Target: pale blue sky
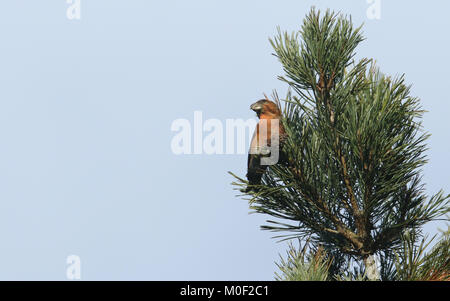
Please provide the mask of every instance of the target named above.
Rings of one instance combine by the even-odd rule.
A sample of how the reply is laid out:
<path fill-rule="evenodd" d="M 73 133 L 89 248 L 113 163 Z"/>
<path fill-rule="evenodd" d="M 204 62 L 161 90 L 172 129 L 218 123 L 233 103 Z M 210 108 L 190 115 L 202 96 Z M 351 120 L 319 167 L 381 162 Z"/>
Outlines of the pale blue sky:
<path fill-rule="evenodd" d="M 192 119 L 194 110 L 202 110 L 205 118 L 254 118 L 248 105 L 276 88 L 282 96 L 287 88 L 275 78 L 282 73 L 268 41 L 276 32 L 277 26 L 290 31 L 297 29 L 313 3 L 320 9 L 331 8 L 352 15 L 355 25 L 365 22 L 364 33 L 367 39 L 358 49 L 358 56 L 376 58 L 383 72 L 394 75 L 405 73 L 407 82 L 413 84 L 412 93 L 421 98 L 425 110 L 424 127 L 433 135 L 429 141 L 429 163 L 424 170 L 424 180 L 430 193 L 442 189 L 450 193 L 449 174 L 450 132 L 447 124 L 450 108 L 448 99 L 450 38 L 450 3 L 446 1 L 382 1 L 381 20 L 369 20 L 366 15 L 368 5 L 365 0 L 339 1 L 215 1 L 81 0 L 81 20 L 67 20 L 66 15 L 67 1 L 8 0 L 0 3 L 0 280 L 66 280 L 66 256 L 75 254 L 81 257 L 81 276 L 83 280 L 272 280 L 279 252 L 284 253 L 287 245 L 270 238 L 273 234 L 259 229 L 266 216 L 248 214 L 248 204 L 235 196 L 227 170 L 245 175 L 246 155 L 177 156 L 171 153 L 170 142 L 174 134 L 170 129 L 172 121 L 178 118 Z"/>

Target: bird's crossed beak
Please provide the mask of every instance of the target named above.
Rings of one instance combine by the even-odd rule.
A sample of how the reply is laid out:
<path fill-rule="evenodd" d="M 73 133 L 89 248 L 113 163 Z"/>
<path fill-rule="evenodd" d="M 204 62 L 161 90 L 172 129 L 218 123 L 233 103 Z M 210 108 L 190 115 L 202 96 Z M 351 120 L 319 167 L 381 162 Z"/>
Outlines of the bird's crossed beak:
<path fill-rule="evenodd" d="M 251 105 L 250 108 L 252 110 L 258 113 L 259 112 L 261 111 L 263 107 L 262 106 L 260 103 L 255 103 Z"/>

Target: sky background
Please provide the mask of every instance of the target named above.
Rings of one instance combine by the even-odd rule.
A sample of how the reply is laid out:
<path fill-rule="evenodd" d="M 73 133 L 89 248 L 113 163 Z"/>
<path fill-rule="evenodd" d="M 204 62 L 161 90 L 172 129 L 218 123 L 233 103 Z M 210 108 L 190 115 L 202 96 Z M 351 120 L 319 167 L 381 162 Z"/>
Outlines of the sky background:
<path fill-rule="evenodd" d="M 384 73 L 397 75 L 405 73 L 407 82 L 413 85 L 412 94 L 421 98 L 423 108 L 429 111 L 424 118 L 424 128 L 433 135 L 429 141 L 429 163 L 424 169 L 424 181 L 429 195 L 441 189 L 450 192 L 449 176 L 450 132 L 448 126 L 450 103 L 448 95 L 450 39 L 450 1 L 381 1 L 381 20 L 367 19 L 367 0 L 335 1 L 215 1 L 81 0 L 81 20 L 69 20 L 66 15 L 68 5 L 65 0 L 54 1 L 10 0 L 0 4 L 0 280 L 66 280 L 66 257 L 74 253 L 81 258 L 81 280 L 272 280 L 280 253 L 284 254 L 287 245 L 271 238 L 274 234 L 258 229 L 267 217 L 250 213 L 247 202 L 235 196 L 229 171 L 245 176 L 247 155 L 173 155 L 169 144 L 175 133 L 170 130 L 172 122 L 179 118 L 193 119 L 193 111 L 202 111 L 204 119 L 255 118 L 248 105 L 275 89 L 283 96 L 287 87 L 276 78 L 283 73 L 267 39 L 276 34 L 277 26 L 289 31 L 297 30 L 312 4 L 321 9 L 331 8 L 351 15 L 355 24 L 365 23 L 364 34 L 367 39 L 357 50 L 359 57 L 375 58 Z M 434 233 L 436 225 L 426 226 L 427 232 Z"/>

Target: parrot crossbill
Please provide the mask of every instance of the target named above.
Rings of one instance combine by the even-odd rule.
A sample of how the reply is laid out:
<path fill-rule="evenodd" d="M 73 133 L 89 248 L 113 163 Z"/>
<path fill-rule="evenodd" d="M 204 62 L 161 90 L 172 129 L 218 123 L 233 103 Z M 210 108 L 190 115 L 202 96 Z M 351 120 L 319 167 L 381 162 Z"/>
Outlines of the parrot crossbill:
<path fill-rule="evenodd" d="M 257 185 L 261 183 L 261 179 L 268 165 L 273 165 L 277 163 L 280 155 L 280 148 L 285 132 L 280 120 L 281 116 L 281 110 L 275 103 L 267 99 L 262 99 L 251 105 L 250 109 L 256 112 L 259 120 L 252 138 L 248 155 L 247 178 L 250 185 L 243 191 L 248 192 L 255 189 L 249 186 Z"/>

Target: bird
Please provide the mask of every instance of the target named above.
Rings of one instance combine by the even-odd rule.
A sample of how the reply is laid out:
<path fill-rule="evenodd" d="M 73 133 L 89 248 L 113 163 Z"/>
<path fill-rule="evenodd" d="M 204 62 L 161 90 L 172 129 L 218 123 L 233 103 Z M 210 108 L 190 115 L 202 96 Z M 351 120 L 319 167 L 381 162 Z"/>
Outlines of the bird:
<path fill-rule="evenodd" d="M 274 155 L 271 152 L 276 146 L 280 152 L 280 147 L 285 137 L 285 131 L 280 119 L 281 119 L 281 111 L 278 105 L 272 101 L 266 98 L 253 103 L 249 108 L 255 112 L 260 120 L 256 126 L 250 145 L 247 166 L 247 173 L 246 175 L 248 182 L 247 188 L 243 191 L 247 193 L 251 191 L 257 191 L 253 185 L 258 185 L 261 183 L 261 179 L 266 170 L 268 165 L 274 165 L 272 164 L 266 164 L 262 159 Z M 276 133 L 272 133 L 272 128 L 279 131 Z M 279 156 L 276 156 L 274 164 L 278 160 Z M 273 124 L 275 120 L 277 124 Z"/>

